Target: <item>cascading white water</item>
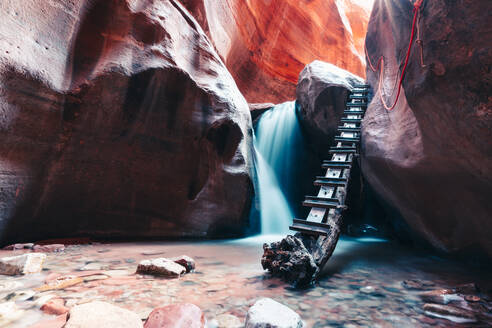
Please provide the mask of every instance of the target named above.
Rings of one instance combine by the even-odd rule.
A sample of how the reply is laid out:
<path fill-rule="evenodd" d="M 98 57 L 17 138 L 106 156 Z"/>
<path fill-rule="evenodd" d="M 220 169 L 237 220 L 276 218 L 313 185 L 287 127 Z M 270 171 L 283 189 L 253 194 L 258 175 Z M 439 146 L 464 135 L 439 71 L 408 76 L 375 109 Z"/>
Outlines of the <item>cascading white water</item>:
<path fill-rule="evenodd" d="M 288 203 L 289 195 L 295 186 L 297 156 L 303 147 L 300 127 L 296 115 L 295 102 L 291 101 L 278 105 L 263 114 L 258 123 L 254 143 L 257 155 L 256 169 L 258 180 L 258 192 L 262 234 L 270 234 L 285 233 L 289 231 L 288 227 L 292 222 L 294 215 Z"/>

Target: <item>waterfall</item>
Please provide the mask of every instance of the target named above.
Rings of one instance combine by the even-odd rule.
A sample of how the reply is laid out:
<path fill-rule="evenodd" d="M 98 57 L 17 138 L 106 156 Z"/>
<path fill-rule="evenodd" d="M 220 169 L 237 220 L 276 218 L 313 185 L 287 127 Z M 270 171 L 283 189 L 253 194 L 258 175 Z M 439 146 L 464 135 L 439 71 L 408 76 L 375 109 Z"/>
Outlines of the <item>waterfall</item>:
<path fill-rule="evenodd" d="M 296 182 L 298 177 L 298 164 L 302 157 L 302 152 L 304 148 L 300 127 L 296 115 L 296 103 L 292 101 L 278 105 L 263 114 L 260 118 L 256 128 L 254 143 L 256 152 L 256 168 L 258 180 L 257 190 L 258 194 L 262 234 L 268 234 L 287 233 L 294 215 L 289 202 L 295 199 Z"/>

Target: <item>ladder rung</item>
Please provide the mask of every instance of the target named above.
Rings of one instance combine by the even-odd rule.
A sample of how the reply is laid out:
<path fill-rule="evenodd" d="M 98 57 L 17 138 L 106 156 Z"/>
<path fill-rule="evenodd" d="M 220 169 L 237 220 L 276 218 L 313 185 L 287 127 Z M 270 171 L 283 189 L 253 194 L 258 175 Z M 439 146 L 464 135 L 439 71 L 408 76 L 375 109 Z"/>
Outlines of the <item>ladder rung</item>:
<path fill-rule="evenodd" d="M 354 119 L 342 118 L 341 121 L 343 123 L 360 123 L 362 119 Z"/>
<path fill-rule="evenodd" d="M 342 113 L 347 114 L 358 115 L 362 115 L 366 112 L 362 110 L 346 110 Z"/>
<path fill-rule="evenodd" d="M 350 164 L 327 164 L 323 163 L 322 166 L 322 168 L 340 168 L 349 169 L 353 166 Z"/>
<path fill-rule="evenodd" d="M 351 142 L 356 143 L 360 142 L 360 139 L 358 138 L 349 137 L 335 136 L 334 140 L 336 141 L 345 142 Z M 353 146 L 352 148 L 354 148 Z"/>
<path fill-rule="evenodd" d="M 369 91 L 369 89 L 363 88 L 355 88 L 350 92 L 355 93 L 368 93 Z"/>
<path fill-rule="evenodd" d="M 308 201 L 316 201 L 329 202 L 333 202 L 339 204 L 340 204 L 340 200 L 337 198 L 327 198 L 315 196 L 305 196 L 305 200 Z"/>
<path fill-rule="evenodd" d="M 346 182 L 338 181 L 333 181 L 317 179 L 318 180 L 315 180 L 313 184 L 316 186 L 321 186 L 338 187 L 344 187 L 346 186 Z"/>
<path fill-rule="evenodd" d="M 367 99 L 367 96 L 351 95 L 349 95 L 349 99 Z"/>
<path fill-rule="evenodd" d="M 368 88 L 371 86 L 368 84 L 356 84 L 355 83 L 354 88 L 365 88 L 363 89 Z"/>
<path fill-rule="evenodd" d="M 351 160 L 341 161 L 327 160 L 323 160 L 322 164 L 332 164 L 337 165 L 337 164 L 341 165 L 343 164 L 347 164 L 351 165 L 352 163 L 352 161 Z"/>
<path fill-rule="evenodd" d="M 348 149 L 344 149 L 340 147 L 331 147 L 329 151 L 329 153 L 356 153 L 357 151 L 357 149 L 356 148 Z"/>
<path fill-rule="evenodd" d="M 358 103 L 346 103 L 346 106 L 349 107 L 367 107 L 367 102 L 362 102 Z"/>
<path fill-rule="evenodd" d="M 298 219 L 294 218 L 293 220 L 294 224 L 298 223 L 296 224 L 311 226 L 323 228 L 330 230 L 331 228 L 331 226 L 325 223 L 312 221 Z"/>
<path fill-rule="evenodd" d="M 291 230 L 292 230 L 307 234 L 309 234 L 317 236 L 321 235 L 326 236 L 328 236 L 329 232 L 324 230 L 325 229 L 314 227 L 296 224 L 289 226 L 290 231 Z"/>
<path fill-rule="evenodd" d="M 359 127 L 354 128 L 341 126 L 338 126 L 338 131 L 343 132 L 360 132 L 361 130 L 361 128 Z"/>
<path fill-rule="evenodd" d="M 333 202 L 323 201 L 311 200 L 307 200 L 303 202 L 303 206 L 308 207 L 328 208 L 335 208 L 339 207 L 339 203 Z"/>

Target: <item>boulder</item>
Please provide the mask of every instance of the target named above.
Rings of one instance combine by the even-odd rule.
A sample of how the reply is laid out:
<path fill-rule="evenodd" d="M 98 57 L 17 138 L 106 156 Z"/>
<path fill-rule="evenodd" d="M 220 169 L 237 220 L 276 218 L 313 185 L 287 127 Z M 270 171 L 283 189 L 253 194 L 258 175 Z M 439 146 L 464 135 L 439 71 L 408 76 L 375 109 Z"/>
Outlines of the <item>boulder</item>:
<path fill-rule="evenodd" d="M 46 245 L 34 245 L 33 248 L 34 252 L 54 253 L 56 253 L 61 252 L 65 250 L 65 246 L 62 244 L 50 244 Z"/>
<path fill-rule="evenodd" d="M 34 0 L 27 5 L 16 1 L 2 1 L 0 5 L 0 134 L 0 226 L 1 244 L 24 239 L 41 239 L 63 236 L 87 235 L 101 237 L 220 237 L 240 235 L 248 228 L 248 213 L 252 196 L 251 167 L 251 119 L 246 101 L 200 26 L 176 0 L 137 1 L 133 0 L 109 1 L 104 0 L 54 1 Z"/>
<path fill-rule="evenodd" d="M 370 10 L 371 2 L 351 0 L 313 0 L 307 1 L 287 0 L 254 1 L 232 0 L 180 0 L 194 16 L 209 36 L 219 54 L 234 77 L 241 91 L 250 103 L 268 102 L 279 103 L 294 99 L 296 84 L 299 72 L 309 63 L 316 59 L 326 61 L 359 75 L 364 76 L 363 46 Z"/>
<path fill-rule="evenodd" d="M 13 322 L 14 322 L 19 319 L 24 315 L 25 311 L 18 307 L 15 302 L 11 301 L 8 302 L 0 303 L 0 326 L 2 327 L 6 327 Z"/>
<path fill-rule="evenodd" d="M 318 267 L 312 255 L 305 246 L 302 240 L 292 235 L 288 235 L 279 242 L 275 242 L 263 245 L 264 253 L 261 260 L 262 267 L 270 272 L 272 275 L 277 276 L 292 284 L 301 286 L 310 284 L 318 272 Z"/>
<path fill-rule="evenodd" d="M 43 263 L 46 258 L 46 255 L 42 253 L 30 253 L 22 255 L 9 257 L 0 258 L 0 274 L 7 275 L 20 275 L 36 273 L 42 270 Z"/>
<path fill-rule="evenodd" d="M 93 301 L 85 304 L 77 305 L 70 309 L 67 322 L 63 328 L 92 328 L 96 327 L 101 328 L 139 328 L 143 327 L 141 320 L 138 315 L 130 311 L 105 302 L 97 301 Z"/>
<path fill-rule="evenodd" d="M 244 327 L 244 326 L 239 318 L 233 315 L 229 314 L 220 314 L 222 315 L 218 315 L 215 319 L 217 322 L 217 328 L 240 328 Z"/>
<path fill-rule="evenodd" d="M 386 205 L 394 223 L 412 232 L 414 243 L 429 244 L 442 251 L 475 254 L 481 253 L 492 258 L 492 240 L 489 235 L 492 230 L 492 203 L 489 198 L 492 192 L 492 89 L 490 67 L 492 56 L 490 25 L 490 3 L 486 1 L 466 1 L 466 5 L 458 6 L 450 0 L 424 1 L 418 25 L 423 48 L 416 42 L 410 55 L 399 99 L 392 111 L 383 108 L 381 97 L 391 106 L 395 100 L 398 74 L 405 59 L 410 38 L 413 15 L 412 2 L 395 0 L 376 0 L 369 23 L 366 42 L 368 57 L 376 72 L 368 64 L 367 77 L 375 95 L 367 110 L 362 127 L 362 168 L 363 174 Z M 380 80 L 380 72 L 376 66 L 380 56 L 384 56 L 384 72 Z"/>
<path fill-rule="evenodd" d="M 182 304 L 175 304 L 155 309 L 150 314 L 144 325 L 145 328 L 204 328 L 206 322 L 204 314 L 198 306 L 188 303 L 184 303 Z"/>
<path fill-rule="evenodd" d="M 246 318 L 245 328 L 302 328 L 304 325 L 299 315 L 288 307 L 269 298 L 264 298 L 255 302 L 255 303 L 248 311 Z"/>
<path fill-rule="evenodd" d="M 61 315 L 66 313 L 70 310 L 65 305 L 65 300 L 61 298 L 56 297 L 49 300 L 39 308 L 45 313 L 48 314 L 57 315 Z"/>
<path fill-rule="evenodd" d="M 316 60 L 305 67 L 300 74 L 296 90 L 297 101 L 300 106 L 299 119 L 309 143 L 315 152 L 322 158 L 328 158 L 328 150 L 331 145 L 341 118 L 346 107 L 346 103 L 349 94 L 356 84 L 364 83 L 363 79 L 347 71 L 329 63 Z"/>
<path fill-rule="evenodd" d="M 167 277 L 171 278 L 175 278 L 179 277 L 187 272 L 187 268 L 169 259 L 163 258 L 158 258 L 156 259 L 148 260 L 144 260 L 140 262 L 137 268 L 137 273 L 141 274 L 145 274 L 158 275 Z"/>

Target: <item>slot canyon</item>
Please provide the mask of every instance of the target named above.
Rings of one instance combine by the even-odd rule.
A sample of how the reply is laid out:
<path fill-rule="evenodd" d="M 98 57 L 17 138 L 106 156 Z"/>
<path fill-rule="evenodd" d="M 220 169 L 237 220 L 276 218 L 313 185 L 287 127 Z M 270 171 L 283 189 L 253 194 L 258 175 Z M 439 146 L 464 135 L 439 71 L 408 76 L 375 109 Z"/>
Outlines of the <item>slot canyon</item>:
<path fill-rule="evenodd" d="M 22 328 L 154 328 L 491 327 L 492 318 L 492 26 L 489 20 L 492 4 L 483 0 L 1 0 L 0 9 L 0 327 Z"/>

